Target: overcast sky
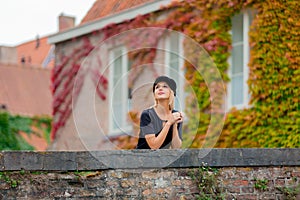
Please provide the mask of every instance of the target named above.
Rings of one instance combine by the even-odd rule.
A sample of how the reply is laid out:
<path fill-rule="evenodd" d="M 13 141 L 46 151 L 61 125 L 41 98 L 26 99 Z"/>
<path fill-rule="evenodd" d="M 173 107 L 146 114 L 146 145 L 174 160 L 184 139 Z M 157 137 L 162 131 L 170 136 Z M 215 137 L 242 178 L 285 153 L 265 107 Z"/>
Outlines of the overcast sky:
<path fill-rule="evenodd" d="M 0 0 L 0 45 L 14 46 L 19 44 L 25 42 L 35 39 L 38 34 L 41 37 L 53 34 L 58 31 L 58 17 L 62 12 L 65 15 L 76 17 L 75 24 L 78 25 L 82 19 L 86 14 L 96 0 Z"/>

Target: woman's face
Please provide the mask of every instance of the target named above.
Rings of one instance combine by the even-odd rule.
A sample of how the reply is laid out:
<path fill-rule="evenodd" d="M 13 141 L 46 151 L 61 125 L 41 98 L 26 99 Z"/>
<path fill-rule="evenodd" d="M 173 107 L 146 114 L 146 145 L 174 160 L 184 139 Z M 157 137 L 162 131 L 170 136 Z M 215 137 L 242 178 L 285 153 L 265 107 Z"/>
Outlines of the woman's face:
<path fill-rule="evenodd" d="M 155 99 L 169 99 L 170 95 L 171 91 L 170 93 L 170 88 L 167 83 L 163 82 L 159 82 L 155 87 L 154 93 Z"/>

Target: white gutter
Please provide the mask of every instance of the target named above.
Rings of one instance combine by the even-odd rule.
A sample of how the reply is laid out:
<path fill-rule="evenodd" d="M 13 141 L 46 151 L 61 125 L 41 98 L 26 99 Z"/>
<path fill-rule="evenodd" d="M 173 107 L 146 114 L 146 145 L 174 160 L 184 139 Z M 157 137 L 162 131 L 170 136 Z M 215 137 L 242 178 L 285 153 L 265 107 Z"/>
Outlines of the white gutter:
<path fill-rule="evenodd" d="M 53 44 L 68 40 L 76 37 L 84 35 L 103 28 L 107 25 L 113 23 L 117 24 L 122 22 L 126 20 L 129 20 L 134 18 L 138 15 L 143 15 L 160 10 L 162 6 L 166 6 L 172 2 L 172 0 L 157 0 L 153 2 L 146 3 L 140 6 L 125 10 L 125 11 L 105 17 L 98 20 L 94 21 L 75 27 L 71 29 L 54 34 L 48 37 L 48 43 Z"/>

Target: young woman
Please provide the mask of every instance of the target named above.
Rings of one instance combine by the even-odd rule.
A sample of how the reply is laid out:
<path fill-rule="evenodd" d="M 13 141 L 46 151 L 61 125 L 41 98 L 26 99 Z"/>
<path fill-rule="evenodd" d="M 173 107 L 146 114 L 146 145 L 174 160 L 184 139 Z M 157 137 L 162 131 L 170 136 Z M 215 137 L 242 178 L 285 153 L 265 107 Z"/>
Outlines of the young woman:
<path fill-rule="evenodd" d="M 174 110 L 174 101 L 176 94 L 176 84 L 174 80 L 168 77 L 164 76 L 159 76 L 155 81 L 153 85 L 153 92 L 155 101 L 155 105 L 152 107 L 143 111 L 141 115 L 140 122 L 140 129 L 139 138 L 137 146 L 137 149 L 149 149 L 176 148 L 180 148 L 182 144 L 182 128 L 183 116 L 181 112 Z"/>

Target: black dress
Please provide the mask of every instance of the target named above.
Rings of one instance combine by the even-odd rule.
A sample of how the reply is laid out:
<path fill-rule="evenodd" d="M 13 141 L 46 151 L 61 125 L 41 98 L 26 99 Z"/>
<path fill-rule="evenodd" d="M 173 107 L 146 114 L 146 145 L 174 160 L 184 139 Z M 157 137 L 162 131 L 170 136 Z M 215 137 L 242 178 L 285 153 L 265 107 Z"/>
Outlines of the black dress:
<path fill-rule="evenodd" d="M 144 110 L 141 115 L 140 122 L 140 130 L 138 143 L 136 148 L 139 149 L 151 149 L 148 144 L 145 138 L 146 134 L 153 134 L 157 137 L 163 128 L 163 120 L 159 118 L 159 117 L 153 107 L 148 109 Z M 169 148 L 171 146 L 173 130 L 173 124 L 170 128 L 164 141 L 160 148 L 161 149 L 165 148 Z M 178 123 L 177 127 L 179 136 L 182 141 L 182 123 Z M 178 112 L 179 111 L 173 110 L 172 113 L 174 112 Z"/>

